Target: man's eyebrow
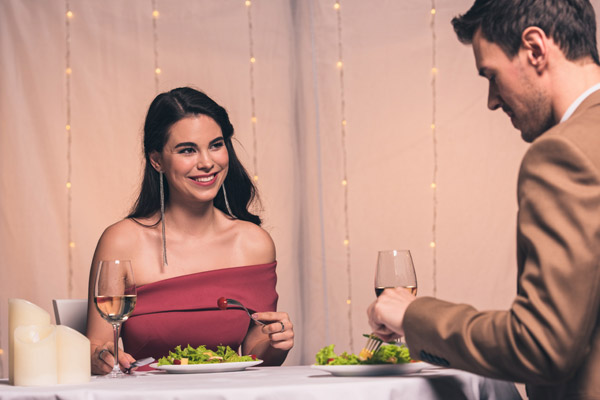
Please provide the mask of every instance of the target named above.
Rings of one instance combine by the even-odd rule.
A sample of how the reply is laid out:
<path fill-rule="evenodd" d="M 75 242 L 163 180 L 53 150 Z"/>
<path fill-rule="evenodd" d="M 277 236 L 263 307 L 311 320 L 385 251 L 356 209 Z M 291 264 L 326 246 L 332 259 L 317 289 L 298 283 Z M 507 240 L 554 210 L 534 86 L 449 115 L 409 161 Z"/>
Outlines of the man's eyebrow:
<path fill-rule="evenodd" d="M 195 143 L 191 142 L 181 142 L 183 143 L 179 143 L 173 148 L 188 147 L 192 147 L 197 148 L 197 145 Z"/>

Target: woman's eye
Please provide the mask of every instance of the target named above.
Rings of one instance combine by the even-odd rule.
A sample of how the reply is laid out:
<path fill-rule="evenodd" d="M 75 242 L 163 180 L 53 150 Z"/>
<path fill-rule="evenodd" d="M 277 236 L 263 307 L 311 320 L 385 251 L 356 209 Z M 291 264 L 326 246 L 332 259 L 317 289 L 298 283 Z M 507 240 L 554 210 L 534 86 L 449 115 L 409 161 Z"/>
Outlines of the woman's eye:
<path fill-rule="evenodd" d="M 213 143 L 211 147 L 215 149 L 218 149 L 223 147 L 224 145 L 224 141 L 221 141 Z"/>
<path fill-rule="evenodd" d="M 179 154 L 190 154 L 194 152 L 194 149 L 190 147 L 188 148 L 184 148 L 179 151 Z"/>

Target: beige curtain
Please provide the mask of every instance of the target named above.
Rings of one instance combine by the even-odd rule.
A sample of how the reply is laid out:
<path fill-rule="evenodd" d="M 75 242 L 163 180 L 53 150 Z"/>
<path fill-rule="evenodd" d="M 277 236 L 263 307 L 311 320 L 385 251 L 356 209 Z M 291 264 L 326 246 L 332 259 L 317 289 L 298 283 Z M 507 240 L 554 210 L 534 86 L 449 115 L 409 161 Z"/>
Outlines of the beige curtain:
<path fill-rule="evenodd" d="M 125 216 L 136 196 L 141 170 L 141 130 L 145 113 L 156 92 L 188 84 L 205 91 L 228 109 L 239 141 L 237 151 L 252 174 L 258 174 L 265 225 L 277 244 L 279 308 L 289 312 L 296 329 L 296 345 L 285 364 L 311 364 L 317 349 L 334 342 L 338 351 L 359 351 L 368 328 L 365 310 L 374 297 L 373 278 L 377 250 L 399 247 L 412 250 L 418 276 L 419 293 L 472 304 L 482 309 L 509 307 L 515 288 L 515 260 L 516 176 L 525 145 L 504 114 L 486 110 L 487 83 L 477 76 L 470 47 L 457 42 L 449 20 L 469 7 L 472 0 L 436 1 L 435 15 L 431 11 L 433 2 L 418 0 L 394 1 L 343 0 L 338 12 L 332 0 L 253 0 L 249 10 L 244 0 L 48 0 L 0 0 L 0 342 L 7 371 L 7 298 L 25 298 L 50 311 L 52 298 L 85 298 L 90 261 L 97 241 L 104 228 Z M 256 109 L 256 147 L 252 127 L 252 98 Z M 152 12 L 155 5 L 160 14 L 154 28 Z M 250 38 L 256 63 L 250 69 Z M 67 3 L 74 14 L 67 26 Z M 155 61 L 162 70 L 156 82 Z M 343 77 L 337 66 L 341 54 Z M 72 70 L 67 80 L 67 61 Z"/>

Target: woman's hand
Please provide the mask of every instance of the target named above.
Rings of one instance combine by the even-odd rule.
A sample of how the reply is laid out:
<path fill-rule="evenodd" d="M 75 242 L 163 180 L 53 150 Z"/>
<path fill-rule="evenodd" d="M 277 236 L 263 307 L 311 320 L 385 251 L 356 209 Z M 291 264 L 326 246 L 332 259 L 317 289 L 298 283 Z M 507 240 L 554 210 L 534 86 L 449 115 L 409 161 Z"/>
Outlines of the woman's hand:
<path fill-rule="evenodd" d="M 92 374 L 99 375 L 104 375 L 112 371 L 114 364 L 114 342 L 108 342 L 103 345 L 96 346 L 92 351 L 91 360 L 91 366 Z M 119 362 L 121 369 L 129 368 L 130 364 L 136 360 L 133 357 L 119 348 L 118 357 L 119 355 Z"/>
<path fill-rule="evenodd" d="M 289 318 L 289 315 L 285 312 L 257 312 L 252 315 L 253 320 L 259 320 L 267 324 L 261 327 L 263 333 L 268 335 L 270 346 L 276 349 L 286 351 L 290 350 L 294 344 L 294 336 L 293 325 Z"/>

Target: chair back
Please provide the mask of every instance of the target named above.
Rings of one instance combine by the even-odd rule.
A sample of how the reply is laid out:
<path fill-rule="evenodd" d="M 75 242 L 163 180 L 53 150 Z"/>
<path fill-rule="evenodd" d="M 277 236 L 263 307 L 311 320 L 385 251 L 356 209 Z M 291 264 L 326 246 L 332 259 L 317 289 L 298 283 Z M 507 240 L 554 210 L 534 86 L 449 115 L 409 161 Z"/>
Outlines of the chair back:
<path fill-rule="evenodd" d="M 53 305 L 56 322 L 59 325 L 64 325 L 76 330 L 84 335 L 86 334 L 87 316 L 87 309 L 88 303 L 87 299 L 53 299 Z"/>

